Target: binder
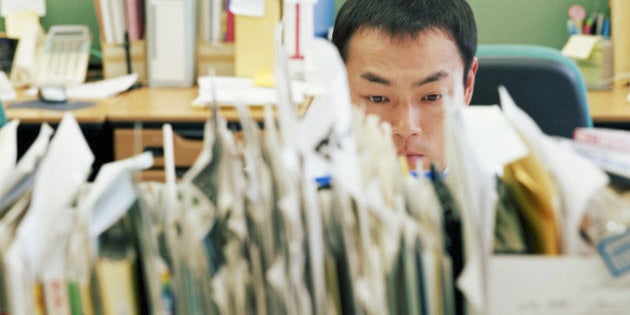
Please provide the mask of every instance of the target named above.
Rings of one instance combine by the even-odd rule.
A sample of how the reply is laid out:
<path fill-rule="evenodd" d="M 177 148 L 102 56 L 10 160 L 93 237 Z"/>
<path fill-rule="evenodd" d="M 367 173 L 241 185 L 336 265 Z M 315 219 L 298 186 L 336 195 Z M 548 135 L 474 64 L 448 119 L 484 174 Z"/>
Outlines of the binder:
<path fill-rule="evenodd" d="M 195 47 L 197 14 L 196 13 L 196 0 L 148 0 L 146 6 L 147 28 L 146 32 L 147 50 L 148 86 L 153 87 L 189 87 L 193 85 L 195 77 Z"/>
<path fill-rule="evenodd" d="M 136 41 L 140 40 L 144 38 L 144 0 L 125 0 L 125 8 L 128 37 L 129 41 Z"/>

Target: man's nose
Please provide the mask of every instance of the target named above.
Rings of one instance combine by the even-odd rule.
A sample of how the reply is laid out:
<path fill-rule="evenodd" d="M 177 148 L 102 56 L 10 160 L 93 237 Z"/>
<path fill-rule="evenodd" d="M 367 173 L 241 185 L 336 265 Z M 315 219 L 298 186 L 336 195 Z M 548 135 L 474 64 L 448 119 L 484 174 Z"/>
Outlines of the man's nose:
<path fill-rule="evenodd" d="M 420 124 L 421 116 L 421 112 L 417 105 L 410 101 L 409 101 L 404 104 L 398 107 L 397 111 L 396 120 L 394 126 L 393 132 L 395 136 L 404 139 L 406 139 L 419 134 L 422 132 Z"/>

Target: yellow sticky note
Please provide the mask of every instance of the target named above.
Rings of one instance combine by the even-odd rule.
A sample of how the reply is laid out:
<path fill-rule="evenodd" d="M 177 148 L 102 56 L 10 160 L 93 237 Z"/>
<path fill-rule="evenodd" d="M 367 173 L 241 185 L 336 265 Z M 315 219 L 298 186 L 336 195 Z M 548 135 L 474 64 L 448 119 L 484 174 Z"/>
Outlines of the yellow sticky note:
<path fill-rule="evenodd" d="M 267 71 L 273 73 L 275 65 L 275 38 L 274 40 L 275 29 L 281 17 L 280 13 L 281 9 L 280 0 L 265 0 L 265 5 L 264 15 L 260 17 L 235 15 L 235 75 L 239 77 L 254 77 L 257 71 Z"/>
<path fill-rule="evenodd" d="M 39 18 L 38 14 L 34 11 L 16 11 L 8 13 L 5 17 L 5 26 L 7 37 L 17 39 L 21 38 L 23 31 L 33 24 L 39 25 Z"/>
<path fill-rule="evenodd" d="M 275 78 L 272 72 L 271 72 L 264 70 L 260 70 L 258 71 L 257 71 L 253 78 L 253 82 L 254 86 L 267 87 L 275 87 Z"/>

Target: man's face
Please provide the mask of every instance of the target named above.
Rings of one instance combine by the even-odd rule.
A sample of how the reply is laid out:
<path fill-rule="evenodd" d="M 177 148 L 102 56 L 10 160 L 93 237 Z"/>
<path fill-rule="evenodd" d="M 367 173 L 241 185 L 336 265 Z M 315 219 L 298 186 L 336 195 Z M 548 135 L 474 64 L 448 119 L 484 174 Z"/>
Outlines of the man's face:
<path fill-rule="evenodd" d="M 431 162 L 435 162 L 440 168 L 444 167 L 443 102 L 456 102 L 468 104 L 471 98 L 477 64 L 475 59 L 467 76 L 466 84 L 463 83 L 464 65 L 455 42 L 444 32 L 437 30 L 422 31 L 417 37 L 392 38 L 389 34 L 372 28 L 358 30 L 349 41 L 346 63 L 350 91 L 353 104 L 364 108 L 367 113 L 379 115 L 382 120 L 391 123 L 394 141 L 399 155 L 406 157 L 411 169 L 422 166 L 425 170 L 429 168 Z"/>

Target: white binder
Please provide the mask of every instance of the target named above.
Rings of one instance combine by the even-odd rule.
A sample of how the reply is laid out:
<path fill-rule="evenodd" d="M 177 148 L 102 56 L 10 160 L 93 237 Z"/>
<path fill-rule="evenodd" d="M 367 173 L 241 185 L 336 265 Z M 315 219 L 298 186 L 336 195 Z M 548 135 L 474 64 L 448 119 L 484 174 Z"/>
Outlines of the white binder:
<path fill-rule="evenodd" d="M 195 9 L 197 0 L 148 0 L 146 8 L 147 12 L 147 30 L 146 34 L 147 48 L 147 66 L 148 86 L 153 87 L 189 87 L 193 85 L 195 78 L 195 46 L 197 13 Z"/>

